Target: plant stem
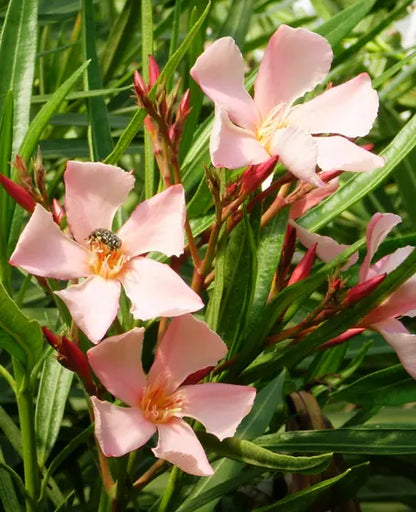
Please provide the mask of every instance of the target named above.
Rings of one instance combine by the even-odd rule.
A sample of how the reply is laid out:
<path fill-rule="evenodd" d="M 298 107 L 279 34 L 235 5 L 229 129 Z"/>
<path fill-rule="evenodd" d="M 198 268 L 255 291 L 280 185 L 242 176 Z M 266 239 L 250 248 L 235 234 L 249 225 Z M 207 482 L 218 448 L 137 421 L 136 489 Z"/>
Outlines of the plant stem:
<path fill-rule="evenodd" d="M 16 395 L 22 441 L 22 454 L 24 469 L 25 486 L 29 495 L 34 501 L 26 501 L 26 512 L 36 512 L 37 508 L 34 504 L 38 501 L 40 490 L 39 468 L 37 460 L 36 439 L 34 423 L 34 408 L 32 391 L 30 381 L 30 376 L 28 371 L 22 368 L 21 364 L 15 359 L 13 359 L 13 365 L 16 382 Z"/>

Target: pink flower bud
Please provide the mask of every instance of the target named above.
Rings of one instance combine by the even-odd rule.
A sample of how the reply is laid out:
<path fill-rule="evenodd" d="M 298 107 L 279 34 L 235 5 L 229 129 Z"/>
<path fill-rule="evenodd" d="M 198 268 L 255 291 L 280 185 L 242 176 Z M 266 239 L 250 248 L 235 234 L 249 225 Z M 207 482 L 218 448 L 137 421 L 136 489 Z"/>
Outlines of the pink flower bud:
<path fill-rule="evenodd" d="M 188 376 L 182 384 L 183 385 L 193 385 L 198 383 L 199 382 L 209 374 L 215 367 L 216 366 L 209 366 L 205 368 L 197 371 Z"/>
<path fill-rule="evenodd" d="M 153 56 L 149 54 L 148 59 L 149 57 L 149 86 L 152 87 L 160 75 L 160 70 L 158 65 L 156 61 Z"/>
<path fill-rule="evenodd" d="M 250 165 L 247 169 L 242 176 L 242 188 L 245 193 L 250 193 L 255 191 L 259 186 L 273 171 L 278 160 L 277 156 L 269 158 L 266 162 L 258 165 Z"/>
<path fill-rule="evenodd" d="M 374 277 L 359 284 L 350 289 L 346 295 L 344 301 L 344 305 L 348 306 L 353 304 L 360 300 L 371 293 L 371 292 L 377 288 L 380 283 L 384 280 L 387 274 L 385 273 Z"/>
<path fill-rule="evenodd" d="M 59 225 L 60 225 L 65 215 L 65 212 L 62 207 L 56 199 L 54 198 L 52 202 L 52 210 L 54 221 Z"/>
<path fill-rule="evenodd" d="M 289 286 L 295 283 L 308 277 L 311 271 L 314 261 L 316 253 L 317 243 L 310 247 L 294 270 L 289 280 L 288 285 Z"/>
<path fill-rule="evenodd" d="M 347 341 L 353 337 L 365 331 L 365 328 L 351 328 L 346 331 L 340 335 L 330 340 L 323 344 L 318 348 L 320 349 L 318 350 L 331 348 L 333 346 L 341 344 Z"/>
<path fill-rule="evenodd" d="M 17 184 L 7 177 L 3 175 L 0 175 L 0 182 L 3 186 L 7 192 L 14 200 L 17 203 L 21 206 L 26 210 L 31 213 L 33 212 L 36 204 L 34 200 L 30 194 L 21 186 Z"/>
<path fill-rule="evenodd" d="M 148 87 L 145 83 L 140 73 L 136 70 L 134 73 L 133 84 L 134 82 L 134 88 L 139 101 L 140 101 L 145 97 L 147 96 L 148 92 Z"/>

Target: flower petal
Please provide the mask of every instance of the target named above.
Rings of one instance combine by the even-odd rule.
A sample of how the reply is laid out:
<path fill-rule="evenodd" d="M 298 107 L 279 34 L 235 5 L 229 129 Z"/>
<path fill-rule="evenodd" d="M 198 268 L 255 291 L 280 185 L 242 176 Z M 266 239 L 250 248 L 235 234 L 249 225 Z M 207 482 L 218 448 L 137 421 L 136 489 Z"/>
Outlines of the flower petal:
<path fill-rule="evenodd" d="M 316 254 L 323 262 L 329 262 L 332 260 L 347 248 L 350 245 L 340 244 L 330 237 L 316 234 L 310 232 L 291 221 L 291 223 L 296 229 L 298 240 L 308 249 L 317 244 L 316 250 Z M 358 252 L 355 252 L 349 259 L 347 263 L 343 266 L 341 270 L 346 270 L 358 261 Z"/>
<path fill-rule="evenodd" d="M 379 102 L 377 92 L 371 87 L 371 80 L 367 73 L 363 73 L 340 85 L 330 88 L 320 95 L 307 102 L 293 107 L 288 117 L 288 121 L 313 134 L 324 133 L 335 133 L 349 137 L 357 137 L 366 135 L 370 130 L 377 115 Z"/>
<path fill-rule="evenodd" d="M 65 289 L 55 292 L 65 303 L 75 322 L 79 327 L 93 343 L 98 343 L 104 336 L 117 314 L 119 305 L 120 287 L 120 283 L 115 280 L 106 280 L 97 275 L 90 277 L 80 284 L 71 286 Z"/>
<path fill-rule="evenodd" d="M 239 49 L 231 37 L 223 37 L 214 42 L 199 57 L 190 71 L 191 75 L 208 97 L 220 108 L 226 111 L 234 123 L 244 128 L 254 130 L 259 118 L 255 103 L 244 87 L 244 61 Z"/>
<path fill-rule="evenodd" d="M 290 211 L 290 218 L 294 220 L 303 215 L 310 209 L 337 190 L 339 186 L 339 182 L 338 178 L 334 178 L 329 182 L 324 185 L 326 186 L 319 187 L 313 190 L 300 199 L 299 199 L 292 204 Z"/>
<path fill-rule="evenodd" d="M 388 233 L 402 220 L 400 216 L 389 213 L 375 213 L 372 217 L 367 227 L 366 233 L 367 251 L 366 255 L 360 267 L 359 276 L 359 282 L 363 282 L 369 278 L 369 272 L 371 260 Z M 385 272 L 381 269 L 380 274 Z"/>
<path fill-rule="evenodd" d="M 158 445 L 152 450 L 156 457 L 163 459 L 177 466 L 183 471 L 198 476 L 210 476 L 215 472 L 209 463 L 203 448 L 191 427 L 182 420 L 175 418 L 168 423 L 162 424 L 158 424 L 157 428 L 159 433 L 159 438 Z"/>
<path fill-rule="evenodd" d="M 387 255 L 383 257 L 371 266 L 367 274 L 367 278 L 371 278 L 379 275 L 384 273 L 388 274 L 397 268 L 410 254 L 414 248 L 413 246 L 406 246 L 398 249 L 391 254 Z"/>
<path fill-rule="evenodd" d="M 118 232 L 118 236 L 122 239 L 124 251 L 131 257 L 153 251 L 159 251 L 169 256 L 174 255 L 178 256 L 184 252 L 184 226 L 186 210 L 184 189 L 182 185 L 174 185 L 138 205 L 127 221 Z"/>
<path fill-rule="evenodd" d="M 135 318 L 146 320 L 162 316 L 173 317 L 201 309 L 204 305 L 199 296 L 184 282 L 180 276 L 167 265 L 160 263 L 149 258 L 137 257 L 126 264 L 124 273 L 120 275 L 120 279 L 132 304 L 131 312 Z"/>
<path fill-rule="evenodd" d="M 106 457 L 119 457 L 140 447 L 148 441 L 156 431 L 155 425 L 147 420 L 138 408 L 132 408 L 120 407 L 111 403 L 100 400 L 94 396 L 91 399 L 94 409 L 95 427 L 95 435 L 100 446 L 101 450 Z"/>
<path fill-rule="evenodd" d="M 184 315 L 172 320 L 157 349 L 155 359 L 148 375 L 149 384 L 156 383 L 162 374 L 168 377 L 164 384 L 167 391 L 172 392 L 190 375 L 198 370 L 215 365 L 227 354 L 227 347 L 220 337 L 203 322 L 190 315 Z"/>
<path fill-rule="evenodd" d="M 65 207 L 69 226 L 75 238 L 79 243 L 84 244 L 92 231 L 99 228 L 112 229 L 112 222 L 116 211 L 125 201 L 134 184 L 134 176 L 118 167 L 95 162 L 81 162 L 69 161 L 64 176 L 66 189 L 65 198 Z"/>
<path fill-rule="evenodd" d="M 416 334 L 410 334 L 404 326 L 397 320 L 389 320 L 389 321 L 377 324 L 378 325 L 373 326 L 385 339 L 392 347 L 395 351 L 405 370 L 416 380 Z"/>
<path fill-rule="evenodd" d="M 323 184 L 316 173 L 317 155 L 317 148 L 315 142 L 315 138 L 303 131 L 293 127 L 278 129 L 271 138 L 270 150 L 273 155 L 279 156 L 279 160 L 285 165 L 290 172 L 300 179 L 317 186 L 322 186 Z"/>
<path fill-rule="evenodd" d="M 311 90 L 322 81 L 329 71 L 332 59 L 332 50 L 326 39 L 319 35 L 304 29 L 298 28 L 294 29 L 282 24 L 270 39 L 263 58 L 255 84 L 255 102 L 263 118 L 276 106 L 281 103 L 285 103 L 289 107 L 294 100 L 303 96 L 306 92 Z"/>
<path fill-rule="evenodd" d="M 213 434 L 221 440 L 227 437 L 232 437 L 241 421 L 251 411 L 256 394 L 256 389 L 252 387 L 218 383 L 204 383 L 195 385 L 183 386 L 177 392 L 184 398 L 184 405 L 181 412 L 183 416 L 194 418 L 203 424 L 208 432 Z"/>
<path fill-rule="evenodd" d="M 271 157 L 255 137 L 253 133 L 245 129 L 239 127 L 232 123 L 226 112 L 217 108 L 215 112 L 214 122 L 210 138 L 210 154 L 213 165 L 217 167 L 224 167 L 233 169 L 249 165 L 259 164 L 264 162 Z"/>
<path fill-rule="evenodd" d="M 85 250 L 64 234 L 53 220 L 52 215 L 42 206 L 37 204 L 31 218 L 20 236 L 18 242 L 9 262 L 14 266 L 18 266 L 35 275 L 65 280 L 83 277 L 91 274 L 88 262 L 88 256 Z"/>
<path fill-rule="evenodd" d="M 328 137 L 314 137 L 317 147 L 318 152 L 317 161 L 319 167 L 324 171 L 329 171 L 340 170 L 356 172 L 365 172 L 374 170 L 383 167 L 385 162 L 384 158 L 372 153 L 348 140 L 340 136 L 332 136 Z"/>
<path fill-rule="evenodd" d="M 109 337 L 96 346 L 90 349 L 87 353 L 89 362 L 94 372 L 107 390 L 118 399 L 131 406 L 137 406 L 143 389 L 147 381 L 142 367 L 141 360 L 142 346 L 144 334 L 144 328 L 135 328 L 120 335 Z"/>

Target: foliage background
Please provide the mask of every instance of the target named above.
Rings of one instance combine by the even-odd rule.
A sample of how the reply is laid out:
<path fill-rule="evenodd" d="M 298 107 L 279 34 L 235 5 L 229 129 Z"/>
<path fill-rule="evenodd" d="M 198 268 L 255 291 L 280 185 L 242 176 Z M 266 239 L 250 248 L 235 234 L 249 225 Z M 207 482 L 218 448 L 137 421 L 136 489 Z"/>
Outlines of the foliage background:
<path fill-rule="evenodd" d="M 180 150 L 182 175 L 188 198 L 188 210 L 195 237 L 210 225 L 213 217 L 212 200 L 205 182 L 203 162 L 208 163 L 208 139 L 213 109 L 189 75 L 189 70 L 206 43 L 226 34 L 234 37 L 254 70 L 267 41 L 281 23 L 317 30 L 329 40 L 336 56 L 328 80 L 338 84 L 365 70 L 369 73 L 380 95 L 380 115 L 367 141 L 386 156 L 387 166 L 377 173 L 342 177 L 346 185 L 303 217 L 301 225 L 347 243 L 355 243 L 363 234 L 373 212 L 398 212 L 404 221 L 380 250 L 380 255 L 416 241 L 416 126 L 415 47 L 404 47 L 395 22 L 410 15 L 411 0 L 312 0 L 310 9 L 302 2 L 266 0 L 213 0 L 208 12 L 206 1 L 92 0 L 0 1 L 3 28 L 0 43 L 0 172 L 17 178 L 12 162 L 17 153 L 28 162 L 40 144 L 50 197 L 63 197 L 62 176 L 67 159 L 104 160 L 135 171 L 136 187 L 124 214 L 158 190 L 158 176 L 148 138 L 142 130 L 143 112 L 139 111 L 132 96 L 132 75 L 136 68 L 148 79 L 147 54 L 152 53 L 164 71 L 169 89 L 182 77 L 181 89 L 190 88 L 193 111 L 187 123 Z M 164 474 L 131 499 L 134 510 L 157 510 L 159 497 L 177 485 L 178 499 L 165 510 L 192 511 L 225 510 L 326 510 L 357 494 L 362 511 L 397 512 L 416 509 L 416 422 L 415 417 L 416 385 L 400 366 L 394 353 L 380 336 L 369 332 L 339 347 L 317 354 L 277 354 L 237 379 L 258 382 L 261 399 L 256 417 L 240 431 L 240 437 L 254 438 L 269 433 L 256 444 L 278 451 L 309 455 L 334 451 L 341 454 L 323 477 L 293 476 L 300 490 L 314 483 L 311 489 L 284 499 L 286 485 L 281 473 L 261 464 L 242 471 L 242 463 L 220 458 L 216 476 L 199 481 L 185 476 L 180 483 Z M 0 190 L 0 277 L 14 304 L 2 295 L 0 333 L 2 376 L 0 383 L 1 460 L 22 476 L 22 451 L 15 395 L 6 372 L 11 371 L 10 353 L 29 370 L 35 391 L 38 458 L 43 472 L 52 467 L 46 510 L 108 510 L 109 504 L 99 479 L 86 406 L 80 386 L 71 373 L 57 363 L 51 351 L 43 349 L 39 323 L 58 331 L 63 328 L 58 309 L 34 280 L 6 264 L 27 216 Z M 216 282 L 216 295 L 211 291 L 208 319 L 234 351 L 250 343 L 264 327 L 255 298 L 262 292 L 259 278 L 273 254 L 280 252 L 282 228 L 277 221 L 266 231 L 256 231 L 254 214 L 231 238 L 216 264 L 223 265 L 223 283 Z M 17 479 L 6 468 L 0 471 L 0 495 L 6 512 L 19 510 L 22 502 Z M 321 281 L 316 277 L 309 291 L 294 297 L 293 323 L 322 300 Z M 322 342 L 331 338 L 338 327 L 330 324 L 320 332 Z M 320 407 L 335 429 L 323 430 Z M 138 475 L 150 465 L 146 456 L 135 467 Z M 335 510 L 360 510 L 351 500 Z M 284 434 L 280 426 L 288 421 L 292 431 Z M 300 421 L 293 418 L 294 410 L 302 413 Z M 270 239 L 277 240 L 277 248 L 267 245 Z M 254 248 L 248 243 L 251 235 L 257 243 Z M 242 239 L 244 252 L 235 249 Z M 248 73 L 247 82 L 253 82 L 253 73 Z M 405 325 L 415 328 L 413 319 Z"/>

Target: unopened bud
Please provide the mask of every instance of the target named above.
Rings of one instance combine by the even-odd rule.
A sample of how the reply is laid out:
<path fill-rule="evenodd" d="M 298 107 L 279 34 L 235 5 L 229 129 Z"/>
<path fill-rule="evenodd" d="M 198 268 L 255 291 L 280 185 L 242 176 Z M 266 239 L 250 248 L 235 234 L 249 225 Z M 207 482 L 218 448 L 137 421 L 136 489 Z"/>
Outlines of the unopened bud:
<path fill-rule="evenodd" d="M 56 199 L 54 198 L 52 202 L 52 208 L 53 218 L 56 224 L 61 225 L 62 220 L 65 216 L 65 212 L 62 207 Z"/>
<path fill-rule="evenodd" d="M 357 302 L 368 295 L 378 287 L 380 283 L 384 280 L 387 274 L 384 273 L 374 277 L 359 284 L 350 289 L 347 293 L 344 300 L 344 305 L 349 306 Z"/>
<path fill-rule="evenodd" d="M 3 175 L 0 175 L 0 182 L 12 199 L 26 210 L 31 213 L 33 212 L 36 204 L 33 198 L 28 191 L 23 188 L 22 186 L 17 184 L 7 177 Z"/>
<path fill-rule="evenodd" d="M 185 380 L 182 385 L 191 385 L 196 384 L 199 382 L 209 374 L 215 367 L 213 366 L 209 366 L 205 368 L 197 371 L 188 376 Z"/>
<path fill-rule="evenodd" d="M 327 349 L 332 347 L 343 343 L 347 341 L 355 336 L 360 334 L 365 331 L 365 328 L 351 328 L 346 331 L 340 335 L 332 339 L 321 345 L 318 349 L 319 350 Z"/>
<path fill-rule="evenodd" d="M 136 70 L 134 73 L 133 81 L 136 94 L 137 95 L 139 104 L 141 104 L 143 100 L 143 98 L 147 96 L 148 92 L 148 88 L 143 79 L 140 73 Z"/>
<path fill-rule="evenodd" d="M 242 188 L 244 192 L 248 194 L 254 192 L 267 177 L 273 172 L 275 167 L 278 160 L 278 156 L 273 156 L 263 163 L 258 165 L 253 165 L 249 166 L 242 176 Z"/>
<path fill-rule="evenodd" d="M 152 87 L 160 75 L 160 70 L 158 65 L 156 61 L 153 56 L 150 53 L 148 57 L 149 59 L 149 86 Z"/>
<path fill-rule="evenodd" d="M 289 280 L 288 285 L 289 286 L 299 281 L 304 279 L 309 276 L 314 262 L 316 253 L 316 249 L 318 244 L 317 243 L 310 247 L 294 270 Z"/>

